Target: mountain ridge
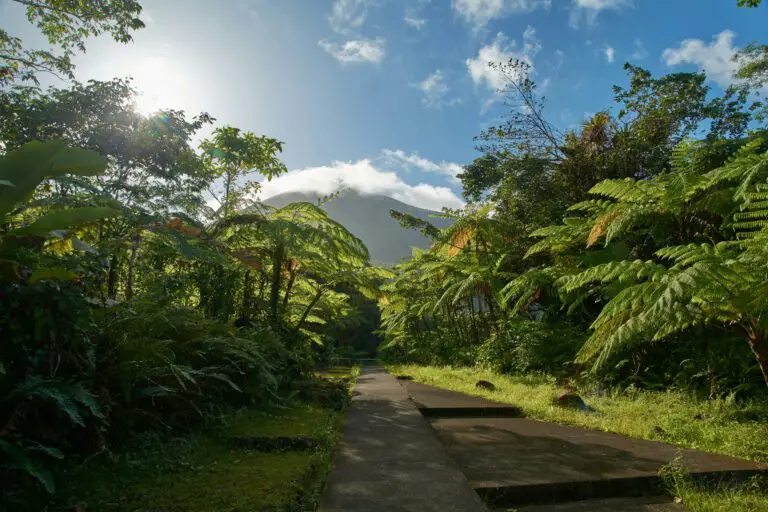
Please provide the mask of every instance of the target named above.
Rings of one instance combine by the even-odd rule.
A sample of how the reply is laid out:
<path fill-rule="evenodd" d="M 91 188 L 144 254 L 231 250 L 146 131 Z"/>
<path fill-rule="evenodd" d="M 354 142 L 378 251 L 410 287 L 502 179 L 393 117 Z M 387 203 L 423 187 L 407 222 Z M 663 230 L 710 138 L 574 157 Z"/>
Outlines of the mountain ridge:
<path fill-rule="evenodd" d="M 440 212 L 415 207 L 384 195 L 368 195 L 353 191 L 346 191 L 322 205 L 330 217 L 344 226 L 353 234 L 362 240 L 368 247 L 373 264 L 393 265 L 405 258 L 411 256 L 413 247 L 424 249 L 430 246 L 431 240 L 415 230 L 404 229 L 388 212 L 393 209 L 428 221 L 441 229 L 451 225 L 451 219 L 435 218 Z M 287 192 L 261 200 L 264 204 L 279 208 L 293 202 L 303 201 L 315 203 L 322 196 L 314 193 L 298 192 Z"/>

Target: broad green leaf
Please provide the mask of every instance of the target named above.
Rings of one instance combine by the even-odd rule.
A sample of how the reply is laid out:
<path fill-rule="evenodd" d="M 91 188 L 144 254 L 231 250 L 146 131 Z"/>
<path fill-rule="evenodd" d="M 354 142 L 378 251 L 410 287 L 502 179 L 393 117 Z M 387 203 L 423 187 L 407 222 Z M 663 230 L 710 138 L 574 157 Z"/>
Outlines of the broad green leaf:
<path fill-rule="evenodd" d="M 57 267 L 49 267 L 51 268 L 46 268 L 35 271 L 29 280 L 30 283 L 34 283 L 43 280 L 72 280 L 81 277 L 76 273 L 69 270 Z"/>
<path fill-rule="evenodd" d="M 16 230 L 11 233 L 14 235 L 44 236 L 52 231 L 64 229 L 106 218 L 121 216 L 121 212 L 110 208 L 102 207 L 82 207 L 48 212 L 30 225 Z"/>
<path fill-rule="evenodd" d="M 15 186 L 11 181 L 3 179 L 0 179 L 0 186 L 12 187 L 16 187 Z"/>
<path fill-rule="evenodd" d="M 34 478 L 43 485 L 47 492 L 52 494 L 55 489 L 52 475 L 46 470 L 36 461 L 29 456 L 27 451 L 20 446 L 10 442 L 0 439 L 0 453 L 6 461 L 3 464 L 4 468 L 22 471 L 26 473 Z"/>
<path fill-rule="evenodd" d="M 66 174 L 75 174 L 83 176 L 91 176 L 96 175 L 104 171 L 106 167 L 106 160 L 96 153 L 92 151 L 67 147 L 62 141 L 51 141 L 45 142 L 33 141 L 26 144 L 18 150 L 12 151 L 0 157 L 0 181 L 13 183 L 13 186 L 0 186 L 0 216 L 12 210 L 16 204 L 29 198 L 33 193 L 35 189 L 44 179 L 56 177 Z"/>

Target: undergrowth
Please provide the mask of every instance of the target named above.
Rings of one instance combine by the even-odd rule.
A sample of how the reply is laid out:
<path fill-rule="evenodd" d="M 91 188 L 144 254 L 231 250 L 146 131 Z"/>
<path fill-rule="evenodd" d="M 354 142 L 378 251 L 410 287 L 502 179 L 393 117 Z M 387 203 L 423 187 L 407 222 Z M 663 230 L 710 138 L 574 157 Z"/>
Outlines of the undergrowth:
<path fill-rule="evenodd" d="M 194 433 L 183 436 L 170 436 L 155 433 L 139 436 L 123 452 L 96 456 L 81 464 L 62 464 L 57 471 L 57 480 L 62 482 L 54 497 L 27 489 L 15 497 L 14 504 L 5 510 L 42 511 L 77 510 L 127 512 L 183 512 L 298 511 L 315 509 L 331 464 L 332 452 L 338 438 L 344 407 L 326 407 L 320 404 L 321 400 L 305 401 L 294 398 L 290 402 L 265 409 L 246 408 L 207 418 L 207 425 Z M 314 438 L 319 441 L 316 449 L 267 453 L 235 447 L 231 438 L 247 436 L 277 436 Z M 354 370 L 334 370 L 338 380 L 346 382 Z M 346 403 L 337 397 L 325 400 L 334 403 Z"/>

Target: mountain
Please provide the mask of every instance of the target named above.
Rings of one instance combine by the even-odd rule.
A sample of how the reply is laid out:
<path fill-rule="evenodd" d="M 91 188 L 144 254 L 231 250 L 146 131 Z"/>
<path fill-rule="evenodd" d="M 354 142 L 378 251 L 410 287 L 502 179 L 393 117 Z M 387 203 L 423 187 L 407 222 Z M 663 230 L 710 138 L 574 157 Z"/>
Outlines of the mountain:
<path fill-rule="evenodd" d="M 363 195 L 354 191 L 346 191 L 345 193 L 327 203 L 323 207 L 332 219 L 343 225 L 352 233 L 363 241 L 369 249 L 372 263 L 391 265 L 412 254 L 412 247 L 429 248 L 430 240 L 417 231 L 404 229 L 388 214 L 392 209 L 424 219 L 441 228 L 447 227 L 451 224 L 451 220 L 429 217 L 439 212 L 414 207 L 388 197 L 379 195 Z M 290 192 L 271 197 L 263 201 L 266 204 L 278 208 L 290 203 L 301 201 L 315 202 L 319 195 L 299 192 Z"/>

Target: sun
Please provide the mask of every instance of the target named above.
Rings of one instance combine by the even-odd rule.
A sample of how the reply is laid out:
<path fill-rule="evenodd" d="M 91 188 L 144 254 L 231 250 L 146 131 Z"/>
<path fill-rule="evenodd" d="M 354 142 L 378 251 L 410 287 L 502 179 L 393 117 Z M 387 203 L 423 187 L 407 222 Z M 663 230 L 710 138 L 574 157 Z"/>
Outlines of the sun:
<path fill-rule="evenodd" d="M 185 81 L 183 76 L 173 64 L 162 57 L 149 57 L 138 62 L 131 74 L 134 86 L 138 91 L 135 99 L 136 109 L 144 115 L 150 115 L 162 109 L 182 109 L 186 99 L 184 93 Z"/>

